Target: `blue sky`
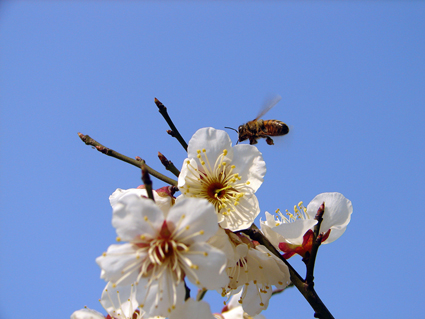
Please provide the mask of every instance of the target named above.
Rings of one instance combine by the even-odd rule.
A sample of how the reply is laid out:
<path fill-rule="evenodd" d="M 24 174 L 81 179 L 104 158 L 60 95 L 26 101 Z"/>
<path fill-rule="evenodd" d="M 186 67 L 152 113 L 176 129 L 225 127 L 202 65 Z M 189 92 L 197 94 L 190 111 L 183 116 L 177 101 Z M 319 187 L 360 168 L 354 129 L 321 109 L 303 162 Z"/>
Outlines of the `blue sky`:
<path fill-rule="evenodd" d="M 197 129 L 207 126 L 218 128 L 235 127 L 254 118 L 268 96 L 279 93 L 283 99 L 263 118 L 283 120 L 292 130 L 273 147 L 259 142 L 268 170 L 263 184 L 257 193 L 262 212 L 289 209 L 301 200 L 307 204 L 317 193 L 339 191 L 353 202 L 354 212 L 348 230 L 338 241 L 320 248 L 315 270 L 315 289 L 335 318 L 423 318 L 424 274 L 424 222 L 425 168 L 425 3 L 420 1 L 363 2 L 357 1 L 189 2 L 5 1 L 0 4 L 1 172 L 0 319 L 25 317 L 65 318 L 85 305 L 101 311 L 98 300 L 105 284 L 99 277 L 100 271 L 94 260 L 115 240 L 108 197 L 117 188 L 131 188 L 141 184 L 138 168 L 101 154 L 80 141 L 76 132 L 88 134 L 105 145 L 131 157 L 140 156 L 155 169 L 165 172 L 157 158 L 158 150 L 180 167 L 186 154 L 180 145 L 165 133 L 168 128 L 153 102 L 155 96 L 166 105 L 173 120 L 187 141 Z M 296 289 L 291 289 L 271 300 L 269 308 L 264 314 L 268 318 L 313 318 L 313 311 Z M 222 299 L 213 292 L 206 295 L 214 311 L 220 311 Z M 303 276 L 304 268 L 296 256 L 289 260 Z M 154 180 L 154 188 L 165 186 L 161 181 Z M 231 138 L 236 141 L 237 133 L 229 131 Z"/>

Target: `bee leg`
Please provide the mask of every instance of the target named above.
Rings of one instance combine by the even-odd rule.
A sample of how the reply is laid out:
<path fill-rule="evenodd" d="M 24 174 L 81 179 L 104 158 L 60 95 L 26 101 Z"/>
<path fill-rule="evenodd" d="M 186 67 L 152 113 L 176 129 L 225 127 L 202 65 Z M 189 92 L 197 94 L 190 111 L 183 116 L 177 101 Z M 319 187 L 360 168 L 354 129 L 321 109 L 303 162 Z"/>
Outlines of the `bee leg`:
<path fill-rule="evenodd" d="M 268 136 L 267 135 L 266 140 L 267 144 L 270 145 L 274 145 L 273 139 Z"/>
<path fill-rule="evenodd" d="M 255 138 L 251 137 L 249 138 L 250 142 L 250 146 L 251 145 L 257 144 L 257 140 Z"/>

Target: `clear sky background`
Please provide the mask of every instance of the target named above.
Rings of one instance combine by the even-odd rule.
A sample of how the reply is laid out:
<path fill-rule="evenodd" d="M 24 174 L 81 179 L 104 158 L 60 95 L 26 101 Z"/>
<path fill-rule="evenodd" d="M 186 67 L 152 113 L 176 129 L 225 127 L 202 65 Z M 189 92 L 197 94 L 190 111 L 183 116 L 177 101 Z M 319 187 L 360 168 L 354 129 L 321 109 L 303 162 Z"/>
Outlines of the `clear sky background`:
<path fill-rule="evenodd" d="M 354 212 L 347 231 L 338 241 L 320 248 L 315 270 L 316 291 L 336 318 L 424 318 L 424 277 L 425 113 L 425 3 L 421 1 L 374 1 L 199 2 L 3 1 L 0 5 L 0 92 L 1 114 L 0 318 L 66 318 L 85 305 L 103 311 L 98 301 L 105 284 L 95 260 L 115 239 L 108 196 L 117 188 L 131 188 L 141 184 L 139 169 L 102 154 L 81 142 L 76 132 L 88 134 L 106 146 L 132 157 L 139 156 L 155 169 L 166 172 L 156 157 L 159 150 L 180 168 L 185 155 L 183 148 L 165 132 L 168 128 L 153 101 L 155 96 L 166 105 L 173 120 L 187 141 L 198 128 L 209 126 L 222 129 L 226 126 L 235 127 L 255 118 L 265 98 L 279 93 L 283 100 L 263 118 L 283 120 L 292 131 L 275 146 L 268 146 L 263 139 L 258 145 L 269 168 L 258 194 L 263 218 L 265 211 L 290 209 L 302 199 L 306 205 L 317 193 L 339 191 L 353 202 Z M 294 287 L 271 300 L 269 309 L 263 313 L 268 319 L 287 318 L 313 318 L 313 311 Z M 214 312 L 222 308 L 222 299 L 214 291 L 206 295 Z M 304 277 L 305 271 L 297 256 L 289 260 Z M 155 189 L 166 185 L 160 181 L 154 180 Z M 228 130 L 232 140 L 237 141 L 237 133 Z"/>

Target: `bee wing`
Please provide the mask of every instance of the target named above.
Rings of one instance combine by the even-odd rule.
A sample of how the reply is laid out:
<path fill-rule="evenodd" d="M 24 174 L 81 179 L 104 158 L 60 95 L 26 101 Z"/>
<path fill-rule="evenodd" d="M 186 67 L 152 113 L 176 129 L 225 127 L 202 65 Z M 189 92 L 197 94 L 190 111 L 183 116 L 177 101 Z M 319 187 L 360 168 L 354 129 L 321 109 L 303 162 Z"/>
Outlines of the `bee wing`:
<path fill-rule="evenodd" d="M 257 120 L 259 119 L 263 116 L 280 101 L 283 98 L 279 95 L 276 96 L 266 101 L 260 111 L 256 118 L 253 120 Z"/>

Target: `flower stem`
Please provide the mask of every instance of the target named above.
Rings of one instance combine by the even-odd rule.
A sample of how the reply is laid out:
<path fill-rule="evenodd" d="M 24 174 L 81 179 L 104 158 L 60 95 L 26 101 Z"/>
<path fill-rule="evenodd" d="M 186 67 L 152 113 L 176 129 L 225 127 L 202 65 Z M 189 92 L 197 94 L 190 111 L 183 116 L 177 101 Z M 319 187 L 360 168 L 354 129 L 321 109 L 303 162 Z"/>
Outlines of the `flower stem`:
<path fill-rule="evenodd" d="M 79 133 L 78 134 L 81 140 L 87 145 L 91 145 L 95 147 L 99 151 L 104 154 L 118 159 L 140 168 L 142 167 L 142 163 L 146 165 L 146 169 L 151 175 L 159 179 L 168 184 L 172 185 L 177 186 L 177 181 L 166 176 L 158 172 L 147 165 L 146 164 L 145 161 L 140 159 L 136 160 L 119 153 L 104 146 L 93 139 L 90 136 Z"/>
<path fill-rule="evenodd" d="M 166 121 L 170 127 L 173 133 L 173 136 L 178 140 L 185 150 L 186 152 L 188 147 L 188 146 L 186 142 L 185 142 L 183 138 L 180 134 L 175 126 L 172 121 L 168 114 L 167 109 L 159 100 L 155 98 L 154 100 L 159 110 L 159 111 Z"/>

